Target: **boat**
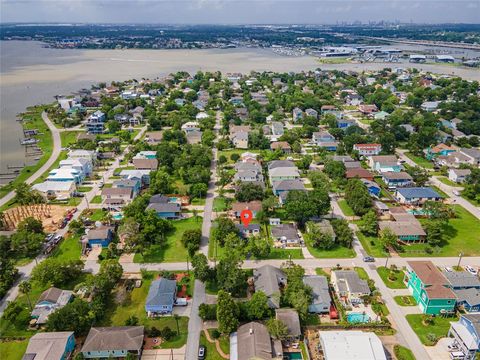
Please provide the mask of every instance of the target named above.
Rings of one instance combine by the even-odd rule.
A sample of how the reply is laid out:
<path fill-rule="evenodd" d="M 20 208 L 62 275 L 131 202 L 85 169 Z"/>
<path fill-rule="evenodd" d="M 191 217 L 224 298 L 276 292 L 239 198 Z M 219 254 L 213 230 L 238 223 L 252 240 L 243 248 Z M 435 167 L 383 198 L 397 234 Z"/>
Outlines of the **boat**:
<path fill-rule="evenodd" d="M 26 138 L 28 139 L 24 139 L 20 141 L 21 145 L 30 145 L 38 143 L 39 140 L 34 138 Z"/>

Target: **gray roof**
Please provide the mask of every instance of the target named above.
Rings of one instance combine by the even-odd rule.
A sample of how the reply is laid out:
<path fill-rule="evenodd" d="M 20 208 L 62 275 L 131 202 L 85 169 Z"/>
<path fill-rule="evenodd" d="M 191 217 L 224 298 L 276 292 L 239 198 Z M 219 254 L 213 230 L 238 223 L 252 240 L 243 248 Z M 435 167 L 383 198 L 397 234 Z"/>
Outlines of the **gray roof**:
<path fill-rule="evenodd" d="M 470 288 L 466 289 L 454 290 L 454 292 L 457 298 L 457 302 L 467 302 L 471 307 L 475 306 L 480 305 L 480 290 L 475 288 Z"/>
<path fill-rule="evenodd" d="M 70 332 L 41 332 L 34 335 L 30 338 L 26 351 L 22 359 L 24 360 L 28 359 L 43 360 L 62 359 L 63 357 L 68 339 L 73 336 L 73 332 L 69 331 Z"/>
<path fill-rule="evenodd" d="M 117 327 L 103 327 L 91 328 L 81 350 L 82 352 L 97 351 L 126 350 L 133 351 L 138 351 L 143 347 L 144 331 L 144 326 L 121 326 Z"/>
<path fill-rule="evenodd" d="M 460 151 L 466 155 L 467 155 L 475 159 L 480 160 L 480 151 L 479 149 L 471 148 L 461 148 Z"/>
<path fill-rule="evenodd" d="M 286 177 L 284 176 L 293 177 L 300 177 L 297 167 L 293 167 L 277 167 L 269 170 L 269 173 L 270 177 Z"/>
<path fill-rule="evenodd" d="M 279 191 L 300 190 L 306 190 L 302 180 L 298 179 L 294 179 L 296 180 L 287 180 L 273 181 L 272 186 L 274 191 Z"/>
<path fill-rule="evenodd" d="M 87 236 L 88 239 L 107 239 L 109 235 L 109 232 L 113 231 L 113 227 L 103 226 L 98 228 L 89 230 Z"/>
<path fill-rule="evenodd" d="M 399 172 L 386 172 L 382 174 L 383 177 L 387 179 L 396 180 L 413 180 L 413 178 L 406 172 L 401 171 Z"/>
<path fill-rule="evenodd" d="M 152 203 L 147 206 L 147 210 L 153 209 L 157 212 L 161 213 L 168 212 L 180 212 L 181 210 L 181 205 L 177 203 Z"/>
<path fill-rule="evenodd" d="M 292 162 L 294 161 L 284 160 L 273 160 L 275 161 L 271 161 L 268 165 L 268 169 L 271 170 L 277 168 L 292 168 L 290 167 L 296 168 L 296 165 Z"/>
<path fill-rule="evenodd" d="M 284 272 L 280 269 L 270 265 L 265 265 L 254 270 L 254 282 L 256 291 L 262 291 L 269 297 L 275 294 L 280 295 L 280 283 L 286 283 L 286 276 Z M 278 299 L 269 299 L 275 307 L 279 307 L 279 296 Z"/>
<path fill-rule="evenodd" d="M 458 287 L 476 287 L 480 288 L 480 279 L 476 276 L 465 271 L 453 271 L 449 272 L 447 271 L 443 271 L 443 274 L 447 279 L 450 284 L 453 288 Z"/>
<path fill-rule="evenodd" d="M 436 192 L 436 191 L 429 187 L 411 187 L 409 188 L 403 188 L 397 189 L 397 192 L 407 199 L 412 198 L 435 198 L 439 199 L 443 197 Z"/>
<path fill-rule="evenodd" d="M 61 296 L 64 290 L 54 287 L 50 287 L 50 288 L 44 291 L 40 296 L 38 300 L 38 302 L 47 301 L 47 302 L 56 303 Z"/>
<path fill-rule="evenodd" d="M 461 316 L 467 319 L 467 320 L 471 322 L 473 326 L 476 330 L 477 334 L 480 334 L 480 313 L 474 313 L 470 314 L 465 314 Z"/>
<path fill-rule="evenodd" d="M 276 319 L 281 321 L 287 326 L 288 330 L 288 335 L 291 336 L 297 337 L 301 335 L 301 330 L 299 317 L 297 311 L 293 309 L 276 309 L 275 311 Z"/>
<path fill-rule="evenodd" d="M 272 226 L 271 231 L 272 236 L 276 238 L 280 238 L 284 237 L 288 240 L 289 239 L 299 239 L 297 228 L 294 224 L 279 224 L 281 225 Z"/>
<path fill-rule="evenodd" d="M 174 298 L 176 293 L 176 281 L 164 278 L 160 278 L 160 279 L 153 281 L 150 286 L 148 295 L 146 301 L 146 306 L 157 306 L 164 305 L 173 306 L 174 302 Z"/>
<path fill-rule="evenodd" d="M 247 360 L 258 359 L 269 360 L 273 358 L 272 341 L 266 326 L 256 322 L 251 322 L 240 326 L 237 330 L 237 344 L 238 360 Z"/>
<path fill-rule="evenodd" d="M 362 167 L 360 162 L 358 161 L 348 161 L 343 163 L 346 169 L 353 169 L 360 168 Z"/>
<path fill-rule="evenodd" d="M 303 277 L 303 281 L 305 285 L 312 287 L 312 304 L 323 304 L 330 305 L 331 301 L 331 297 L 329 291 L 328 281 L 325 276 L 315 275 L 308 275 Z"/>
<path fill-rule="evenodd" d="M 132 193 L 132 188 L 128 187 L 120 187 L 115 188 L 111 187 L 113 188 L 103 188 L 102 191 L 101 195 L 104 196 L 110 196 L 114 197 L 119 196 L 127 196 L 131 197 Z"/>
<path fill-rule="evenodd" d="M 360 279 L 360 278 L 356 271 L 350 270 L 340 270 L 338 271 L 333 271 L 336 275 L 337 280 L 343 280 L 348 287 L 349 292 L 358 293 L 370 293 L 370 290 L 367 281 Z"/>
<path fill-rule="evenodd" d="M 169 202 L 169 198 L 166 196 L 161 194 L 157 194 L 152 196 L 151 197 L 149 200 L 149 204 L 158 203 L 167 203 Z"/>

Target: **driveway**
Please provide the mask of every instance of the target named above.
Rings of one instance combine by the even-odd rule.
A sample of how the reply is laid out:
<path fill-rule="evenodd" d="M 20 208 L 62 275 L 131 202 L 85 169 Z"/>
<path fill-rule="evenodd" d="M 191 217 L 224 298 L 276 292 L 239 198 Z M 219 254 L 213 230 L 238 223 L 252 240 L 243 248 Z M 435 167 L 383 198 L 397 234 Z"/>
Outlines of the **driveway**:
<path fill-rule="evenodd" d="M 144 350 L 141 357 L 142 360 L 183 360 L 188 358 L 185 355 L 185 346 L 177 349 L 162 349 Z"/>

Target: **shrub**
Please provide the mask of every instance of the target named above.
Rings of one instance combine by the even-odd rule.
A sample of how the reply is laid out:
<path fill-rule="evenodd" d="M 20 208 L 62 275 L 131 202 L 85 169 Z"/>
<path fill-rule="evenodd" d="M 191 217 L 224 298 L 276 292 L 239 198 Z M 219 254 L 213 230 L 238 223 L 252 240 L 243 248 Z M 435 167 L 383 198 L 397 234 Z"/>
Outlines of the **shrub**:
<path fill-rule="evenodd" d="M 199 315 L 202 320 L 217 320 L 216 311 L 216 304 L 211 304 L 211 305 L 203 303 L 199 305 Z"/>
<path fill-rule="evenodd" d="M 221 334 L 217 329 L 213 329 L 212 333 L 211 334 L 212 338 L 214 339 L 218 339 L 221 335 Z"/>
<path fill-rule="evenodd" d="M 171 329 L 171 328 L 167 326 L 160 330 L 160 336 L 163 340 L 168 341 L 172 339 L 176 334 L 176 332 Z"/>
<path fill-rule="evenodd" d="M 161 335 L 161 331 L 154 326 L 148 330 L 147 331 L 148 336 L 151 337 L 157 337 Z"/>

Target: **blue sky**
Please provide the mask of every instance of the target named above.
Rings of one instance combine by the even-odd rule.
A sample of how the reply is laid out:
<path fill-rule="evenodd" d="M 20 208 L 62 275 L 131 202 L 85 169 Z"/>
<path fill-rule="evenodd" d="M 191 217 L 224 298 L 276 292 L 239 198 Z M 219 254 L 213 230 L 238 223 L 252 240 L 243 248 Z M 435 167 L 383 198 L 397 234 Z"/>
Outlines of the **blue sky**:
<path fill-rule="evenodd" d="M 331 1 L 315 0 L 306 1 L 300 0 L 180 0 L 173 1 L 160 0 L 0 0 L 0 22 L 62 22 L 117 23 L 224 24 L 297 23 L 332 24 L 337 22 L 359 20 L 364 22 L 383 20 L 422 23 L 480 23 L 480 0 L 406 0 L 402 1 L 392 0 L 373 1 L 353 0 L 336 0 Z"/>

